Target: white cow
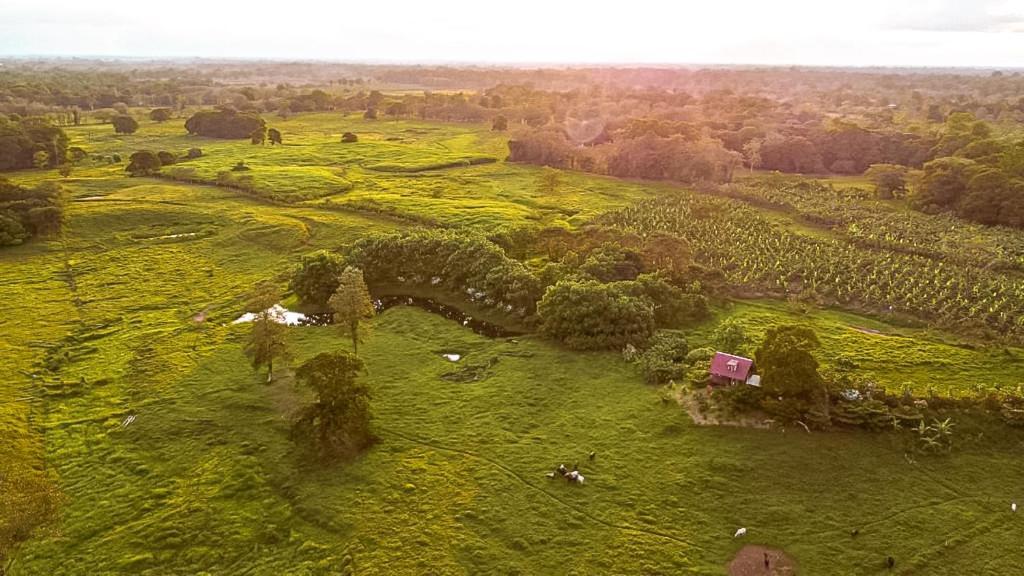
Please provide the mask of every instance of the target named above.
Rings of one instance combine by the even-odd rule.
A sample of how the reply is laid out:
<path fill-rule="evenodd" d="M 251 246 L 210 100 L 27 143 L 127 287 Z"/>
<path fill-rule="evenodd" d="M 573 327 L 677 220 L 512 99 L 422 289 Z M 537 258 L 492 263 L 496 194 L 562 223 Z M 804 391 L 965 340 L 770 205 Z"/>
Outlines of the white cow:
<path fill-rule="evenodd" d="M 735 533 L 733 538 L 737 538 L 743 536 L 747 533 L 747 529 L 744 527 L 740 527 Z"/>

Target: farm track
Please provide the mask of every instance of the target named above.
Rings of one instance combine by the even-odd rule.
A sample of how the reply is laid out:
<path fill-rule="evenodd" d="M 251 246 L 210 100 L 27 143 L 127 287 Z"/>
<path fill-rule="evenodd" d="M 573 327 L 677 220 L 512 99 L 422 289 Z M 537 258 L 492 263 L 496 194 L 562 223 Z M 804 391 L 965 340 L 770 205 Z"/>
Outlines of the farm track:
<path fill-rule="evenodd" d="M 705 550 L 707 549 L 691 541 L 669 533 L 641 528 L 625 524 L 620 524 L 606 520 L 596 515 L 581 509 L 532 483 L 514 470 L 497 461 L 466 450 L 441 445 L 430 441 L 424 440 L 387 428 L 381 428 L 382 431 L 410 442 L 445 452 L 460 454 L 486 463 L 500 470 L 529 488 L 544 495 L 553 501 L 595 522 L 612 529 L 635 533 L 663 539 L 671 540 L 697 550 Z"/>

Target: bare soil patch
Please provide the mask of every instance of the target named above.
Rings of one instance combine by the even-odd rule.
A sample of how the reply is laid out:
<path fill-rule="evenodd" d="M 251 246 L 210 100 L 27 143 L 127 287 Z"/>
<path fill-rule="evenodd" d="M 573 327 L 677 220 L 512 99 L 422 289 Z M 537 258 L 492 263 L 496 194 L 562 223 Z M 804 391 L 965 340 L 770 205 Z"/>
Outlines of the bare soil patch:
<path fill-rule="evenodd" d="M 793 576 L 797 574 L 795 561 L 781 550 L 757 545 L 747 545 L 742 548 L 728 565 L 728 575 L 733 576 Z M 766 556 L 768 561 L 766 566 L 765 560 Z"/>

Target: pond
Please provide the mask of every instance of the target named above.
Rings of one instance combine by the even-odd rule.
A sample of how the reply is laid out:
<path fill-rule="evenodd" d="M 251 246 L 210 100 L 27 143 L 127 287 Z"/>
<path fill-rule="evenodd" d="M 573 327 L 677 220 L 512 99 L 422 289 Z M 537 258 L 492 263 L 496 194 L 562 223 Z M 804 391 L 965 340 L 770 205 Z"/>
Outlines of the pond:
<path fill-rule="evenodd" d="M 375 311 L 379 313 L 396 306 L 414 306 L 457 322 L 478 334 L 493 338 L 502 338 L 520 335 L 521 333 L 475 318 L 456 308 L 428 298 L 398 295 L 384 296 L 374 300 Z M 333 323 L 332 313 L 313 313 L 307 314 L 291 311 L 278 304 L 268 310 L 275 322 L 293 326 L 325 326 Z M 233 323 L 253 322 L 257 314 L 249 312 L 236 319 Z"/>
<path fill-rule="evenodd" d="M 333 322 L 332 314 L 328 313 L 317 313 L 305 314 L 288 310 L 279 304 L 267 309 L 271 317 L 275 322 L 291 326 L 322 326 L 332 324 Z M 233 321 L 234 324 L 252 322 L 256 317 L 256 313 L 248 312 Z"/>

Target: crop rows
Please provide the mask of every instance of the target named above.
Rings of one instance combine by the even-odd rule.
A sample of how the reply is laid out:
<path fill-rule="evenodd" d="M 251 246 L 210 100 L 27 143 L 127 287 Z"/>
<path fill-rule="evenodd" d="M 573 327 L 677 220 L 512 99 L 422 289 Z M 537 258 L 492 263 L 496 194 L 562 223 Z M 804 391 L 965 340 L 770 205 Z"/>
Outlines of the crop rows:
<path fill-rule="evenodd" d="M 1024 270 L 1024 232 L 1000 227 L 991 227 L 970 223 L 948 215 L 931 215 L 900 208 L 893 202 L 871 200 L 864 190 L 835 188 L 817 181 L 775 177 L 728 188 L 728 195 L 744 200 L 794 212 L 806 220 L 830 227 L 862 246 L 948 259 L 963 263 L 1001 269 Z"/>
<path fill-rule="evenodd" d="M 727 282 L 737 288 L 798 297 L 860 310 L 913 316 L 939 326 L 962 328 L 987 328 L 1019 338 L 1024 334 L 1024 282 L 985 268 L 943 261 L 916 254 L 869 248 L 852 242 L 814 238 L 783 230 L 740 202 L 712 197 L 681 194 L 646 201 L 602 217 L 601 223 L 646 236 L 656 232 L 674 233 L 690 241 L 697 263 L 723 273 Z"/>

